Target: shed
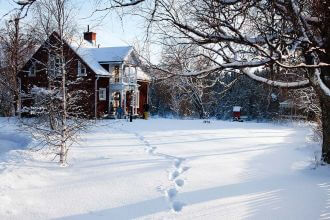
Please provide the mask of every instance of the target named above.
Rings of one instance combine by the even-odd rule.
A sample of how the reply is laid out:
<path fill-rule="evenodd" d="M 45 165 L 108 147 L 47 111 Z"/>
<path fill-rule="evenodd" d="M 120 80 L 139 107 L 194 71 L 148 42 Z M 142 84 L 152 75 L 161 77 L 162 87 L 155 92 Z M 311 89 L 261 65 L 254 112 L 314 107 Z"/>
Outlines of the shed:
<path fill-rule="evenodd" d="M 233 119 L 236 120 L 240 120 L 241 115 L 241 111 L 242 107 L 238 106 L 234 106 L 233 109 Z"/>

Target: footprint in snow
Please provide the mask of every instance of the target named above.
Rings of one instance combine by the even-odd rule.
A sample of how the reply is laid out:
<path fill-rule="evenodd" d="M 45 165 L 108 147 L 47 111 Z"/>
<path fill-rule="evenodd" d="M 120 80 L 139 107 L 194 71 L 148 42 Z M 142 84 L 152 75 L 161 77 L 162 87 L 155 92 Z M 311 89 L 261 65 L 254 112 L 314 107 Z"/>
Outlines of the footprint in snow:
<path fill-rule="evenodd" d="M 177 170 L 173 170 L 175 171 L 169 173 L 169 180 L 171 181 L 178 177 L 180 174 Z"/>
<path fill-rule="evenodd" d="M 171 205 L 173 207 L 171 207 L 173 211 L 178 212 L 180 212 L 182 209 L 184 205 L 184 203 L 178 201 L 174 201 Z"/>
<path fill-rule="evenodd" d="M 148 147 L 150 148 L 146 148 L 147 153 L 152 154 L 153 154 L 156 149 L 156 147 Z"/>
<path fill-rule="evenodd" d="M 178 171 L 180 174 L 190 169 L 190 167 L 182 167 L 178 168 Z"/>
<path fill-rule="evenodd" d="M 179 159 L 175 159 L 173 164 L 175 168 L 179 168 L 182 162 L 183 161 Z"/>
<path fill-rule="evenodd" d="M 184 185 L 184 180 L 182 179 L 176 179 L 175 182 L 176 186 L 181 187 Z"/>
<path fill-rule="evenodd" d="M 174 199 L 178 192 L 175 188 L 172 188 L 170 189 L 165 192 L 166 194 L 166 196 L 170 201 Z"/>

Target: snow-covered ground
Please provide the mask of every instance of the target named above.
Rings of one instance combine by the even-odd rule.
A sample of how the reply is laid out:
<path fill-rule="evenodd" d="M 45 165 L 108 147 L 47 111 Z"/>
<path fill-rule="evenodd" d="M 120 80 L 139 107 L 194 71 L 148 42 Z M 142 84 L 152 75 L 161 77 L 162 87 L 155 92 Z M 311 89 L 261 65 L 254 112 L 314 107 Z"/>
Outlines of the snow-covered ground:
<path fill-rule="evenodd" d="M 60 167 L 41 151 L 33 153 L 24 149 L 33 145 L 27 134 L 22 131 L 15 131 L 15 125 L 5 119 L 0 119 L 0 220 L 13 219 L 61 219 L 65 220 L 80 219 L 210 219 L 330 219 L 330 174 L 328 165 L 314 169 L 313 154 L 318 145 L 305 142 L 309 132 L 308 128 L 291 126 L 285 126 L 263 123 L 247 123 L 216 121 L 206 124 L 199 120 L 174 120 L 166 119 L 136 120 L 132 123 L 124 121 L 101 121 L 84 135 L 80 145 L 76 145 L 71 149 L 68 168 Z"/>

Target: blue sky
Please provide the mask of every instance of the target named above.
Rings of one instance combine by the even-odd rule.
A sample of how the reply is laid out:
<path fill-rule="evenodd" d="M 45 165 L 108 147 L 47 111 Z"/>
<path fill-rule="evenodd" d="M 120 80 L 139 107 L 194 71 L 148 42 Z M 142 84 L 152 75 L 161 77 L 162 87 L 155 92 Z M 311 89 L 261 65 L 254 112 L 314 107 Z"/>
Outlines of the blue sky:
<path fill-rule="evenodd" d="M 74 3 L 75 10 L 77 10 L 78 15 L 76 19 L 80 27 L 82 32 L 87 30 L 87 23 L 91 26 L 93 31 L 97 33 L 97 43 L 103 46 L 114 46 L 131 45 L 134 41 L 141 40 L 144 35 L 144 31 L 142 27 L 143 22 L 141 18 L 129 16 L 125 17 L 122 22 L 115 13 L 109 15 L 99 23 L 99 21 L 94 21 L 102 14 L 96 14 L 91 18 L 87 18 L 93 11 L 94 7 L 93 0 L 72 0 Z M 0 17 L 1 17 L 16 6 L 13 0 L 0 0 Z"/>

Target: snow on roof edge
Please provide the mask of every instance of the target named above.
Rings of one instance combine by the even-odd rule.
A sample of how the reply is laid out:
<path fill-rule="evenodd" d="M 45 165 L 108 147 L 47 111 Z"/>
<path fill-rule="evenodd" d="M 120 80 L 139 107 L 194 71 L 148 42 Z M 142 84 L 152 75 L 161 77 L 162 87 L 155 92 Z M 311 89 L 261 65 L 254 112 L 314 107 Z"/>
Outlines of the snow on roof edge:
<path fill-rule="evenodd" d="M 76 55 L 80 57 L 80 59 L 81 59 L 93 70 L 95 74 L 103 76 L 110 76 L 112 75 L 108 72 L 89 54 L 88 53 L 84 54 L 80 53 L 83 52 L 80 50 L 89 49 L 89 48 L 80 47 L 76 47 L 70 44 L 68 44 L 70 48 L 74 51 L 75 51 Z"/>
<path fill-rule="evenodd" d="M 242 107 L 240 106 L 233 106 L 233 111 L 236 112 L 240 112 Z"/>
<path fill-rule="evenodd" d="M 151 77 L 147 74 L 139 67 L 137 67 L 137 80 L 147 81 L 151 81 Z"/>

